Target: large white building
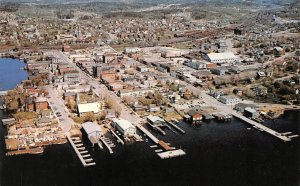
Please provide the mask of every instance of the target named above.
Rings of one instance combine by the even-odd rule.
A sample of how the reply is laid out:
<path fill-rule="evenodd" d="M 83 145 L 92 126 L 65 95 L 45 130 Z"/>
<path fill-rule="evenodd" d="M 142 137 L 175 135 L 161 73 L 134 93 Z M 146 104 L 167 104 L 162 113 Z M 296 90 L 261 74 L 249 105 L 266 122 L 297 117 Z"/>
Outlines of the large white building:
<path fill-rule="evenodd" d="M 119 130 L 123 135 L 127 137 L 131 137 L 135 135 L 136 133 L 136 127 L 134 126 L 128 121 L 124 119 L 116 118 L 115 117 L 112 121 L 112 126 L 117 128 L 117 130 Z"/>
<path fill-rule="evenodd" d="M 87 113 L 92 112 L 95 114 L 99 113 L 101 110 L 101 103 L 99 102 L 94 102 L 90 103 L 79 103 L 77 106 L 79 116 L 81 116 Z"/>
<path fill-rule="evenodd" d="M 228 63 L 233 62 L 240 59 L 238 58 L 240 57 L 238 57 L 231 52 L 225 52 L 223 53 L 211 53 L 206 55 L 206 59 L 210 62 L 215 63 Z"/>

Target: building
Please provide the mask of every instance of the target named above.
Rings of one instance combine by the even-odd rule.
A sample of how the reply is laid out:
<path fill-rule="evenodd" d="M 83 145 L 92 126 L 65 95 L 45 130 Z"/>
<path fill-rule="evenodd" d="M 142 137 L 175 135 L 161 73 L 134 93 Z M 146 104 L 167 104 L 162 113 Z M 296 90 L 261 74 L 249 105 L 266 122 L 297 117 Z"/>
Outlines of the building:
<path fill-rule="evenodd" d="M 150 104 L 149 106 L 148 104 L 148 111 L 151 112 L 159 112 L 160 111 L 160 107 L 154 104 Z"/>
<path fill-rule="evenodd" d="M 240 59 L 231 52 L 225 52 L 223 53 L 210 53 L 205 56 L 205 57 L 209 62 L 216 63 L 230 63 L 238 60 Z"/>
<path fill-rule="evenodd" d="M 95 122 L 86 122 L 82 124 L 82 128 L 87 136 L 90 140 L 92 143 L 93 139 L 91 138 L 98 139 L 103 135 L 103 131 L 99 125 Z"/>
<path fill-rule="evenodd" d="M 189 123 L 196 124 L 200 124 L 201 119 L 202 121 L 202 116 L 198 110 L 192 109 L 187 112 L 187 116 L 186 118 Z"/>
<path fill-rule="evenodd" d="M 258 106 L 251 104 L 239 103 L 235 105 L 234 109 L 238 112 L 244 113 L 245 108 L 247 108 L 247 107 L 255 109 L 255 110 L 258 109 Z"/>
<path fill-rule="evenodd" d="M 256 109 L 250 107 L 246 107 L 244 110 L 244 113 L 243 113 L 245 117 L 252 118 L 258 118 L 260 114 L 258 113 Z"/>
<path fill-rule="evenodd" d="M 215 67 L 217 68 L 212 68 L 210 69 L 211 73 L 221 76 L 225 75 L 227 71 L 228 73 L 228 71 L 226 68 L 222 67 Z"/>
<path fill-rule="evenodd" d="M 224 104 L 229 105 L 233 105 L 239 103 L 240 99 L 235 96 L 231 95 L 227 95 L 225 96 L 220 96 L 219 101 L 223 103 Z"/>
<path fill-rule="evenodd" d="M 206 69 L 207 67 L 206 63 L 204 62 L 203 62 L 196 60 L 188 60 L 190 61 L 186 61 L 184 64 L 187 66 L 197 70 L 202 69 Z"/>
<path fill-rule="evenodd" d="M 37 97 L 35 101 L 35 112 L 39 113 L 44 110 L 48 110 L 49 106 L 47 99 L 43 97 Z"/>
<path fill-rule="evenodd" d="M 98 102 L 94 102 L 90 103 L 79 103 L 77 106 L 77 111 L 79 116 L 81 116 L 87 113 L 90 113 L 91 112 L 95 114 L 99 113 L 101 110 L 101 104 Z"/>
<path fill-rule="evenodd" d="M 63 77 L 64 82 L 72 83 L 75 82 L 80 82 L 80 76 L 78 72 L 76 70 L 75 72 L 71 72 L 67 73 L 64 74 Z"/>
<path fill-rule="evenodd" d="M 112 121 L 112 126 L 116 128 L 123 134 L 123 136 L 127 137 L 131 137 L 135 135 L 136 135 L 136 127 L 134 126 L 128 121 L 124 119 L 116 118 L 115 117 Z"/>

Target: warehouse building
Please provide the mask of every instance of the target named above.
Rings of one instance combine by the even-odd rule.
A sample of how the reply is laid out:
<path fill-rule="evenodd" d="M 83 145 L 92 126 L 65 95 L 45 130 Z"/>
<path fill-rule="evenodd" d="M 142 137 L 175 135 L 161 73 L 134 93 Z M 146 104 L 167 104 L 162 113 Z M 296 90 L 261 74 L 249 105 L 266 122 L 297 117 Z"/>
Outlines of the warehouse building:
<path fill-rule="evenodd" d="M 134 137 L 132 136 L 136 135 L 136 127 L 134 126 L 128 121 L 124 119 L 116 118 L 115 117 L 112 121 L 112 126 L 116 128 L 122 133 L 124 137 Z"/>
<path fill-rule="evenodd" d="M 239 60 L 239 57 L 238 57 L 231 52 L 225 52 L 223 53 L 210 53 L 205 56 L 208 61 L 214 63 L 231 63 L 235 61 Z"/>

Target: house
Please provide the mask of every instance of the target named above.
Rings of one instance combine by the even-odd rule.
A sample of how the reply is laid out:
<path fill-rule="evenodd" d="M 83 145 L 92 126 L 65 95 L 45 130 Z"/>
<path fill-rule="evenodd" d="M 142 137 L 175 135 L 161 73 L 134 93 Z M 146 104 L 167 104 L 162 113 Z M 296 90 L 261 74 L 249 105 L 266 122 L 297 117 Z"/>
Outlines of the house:
<path fill-rule="evenodd" d="M 112 126 L 116 128 L 122 133 L 124 137 L 131 137 L 135 135 L 136 135 L 136 127 L 134 126 L 128 121 L 124 119 L 118 118 L 114 118 L 112 121 Z"/>
<path fill-rule="evenodd" d="M 223 95 L 225 96 L 220 96 L 219 101 L 223 103 L 224 104 L 228 105 L 232 105 L 236 104 L 240 101 L 239 98 L 235 97 L 237 96 L 229 95 Z"/>
<path fill-rule="evenodd" d="M 214 74 L 221 76 L 226 74 L 227 71 L 228 73 L 228 70 L 226 68 L 222 67 L 217 67 L 215 68 L 211 68 L 210 71 Z"/>
<path fill-rule="evenodd" d="M 160 107 L 155 105 L 156 104 L 151 104 L 149 105 L 148 106 L 148 111 L 151 112 L 159 112 L 160 111 Z"/>
<path fill-rule="evenodd" d="M 31 112 L 35 110 L 34 101 L 34 97 L 30 97 L 26 99 L 25 103 L 25 107 L 26 111 Z"/>
<path fill-rule="evenodd" d="M 39 113 L 44 110 L 48 110 L 49 106 L 47 99 L 44 97 L 37 97 L 34 102 L 35 104 L 35 112 Z"/>
<path fill-rule="evenodd" d="M 137 89 L 135 90 L 119 90 L 117 94 L 119 96 L 122 98 L 126 96 L 128 96 L 139 97 L 149 95 L 147 94 L 152 93 L 153 95 L 154 91 L 153 89 Z"/>
<path fill-rule="evenodd" d="M 285 54 L 285 52 L 283 48 L 279 47 L 274 47 L 273 51 L 275 56 L 280 56 Z"/>
<path fill-rule="evenodd" d="M 207 63 L 196 60 L 189 60 L 188 62 L 187 60 L 184 64 L 187 66 L 197 70 L 201 69 L 205 69 L 206 68 L 206 64 Z"/>
<path fill-rule="evenodd" d="M 248 108 L 246 107 L 251 108 L 252 108 L 256 110 L 258 109 L 258 106 L 252 104 L 238 103 L 237 103 L 234 108 L 237 112 L 245 113 L 244 112 L 245 108 Z"/>
<path fill-rule="evenodd" d="M 149 123 L 153 125 L 154 124 L 160 123 L 164 123 L 165 121 L 161 118 L 158 116 L 149 115 L 148 117 L 147 115 L 147 120 Z"/>
<path fill-rule="evenodd" d="M 233 93 L 237 95 L 242 96 L 243 92 L 241 89 L 237 88 L 236 87 L 233 91 Z"/>
<path fill-rule="evenodd" d="M 200 124 L 201 119 L 202 121 L 202 116 L 199 111 L 195 109 L 192 109 L 188 111 L 187 114 L 188 117 L 186 118 L 188 122 L 192 123 L 193 124 Z"/>

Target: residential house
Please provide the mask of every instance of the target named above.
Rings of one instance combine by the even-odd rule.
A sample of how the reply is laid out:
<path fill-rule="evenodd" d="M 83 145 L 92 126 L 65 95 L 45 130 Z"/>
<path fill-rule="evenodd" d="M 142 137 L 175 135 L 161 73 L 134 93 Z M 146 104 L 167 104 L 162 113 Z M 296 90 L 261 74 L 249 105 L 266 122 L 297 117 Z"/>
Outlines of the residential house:
<path fill-rule="evenodd" d="M 238 97 L 231 95 L 226 95 L 224 96 L 220 96 L 219 101 L 223 103 L 224 104 L 229 105 L 233 105 L 239 103 L 240 101 Z"/>

